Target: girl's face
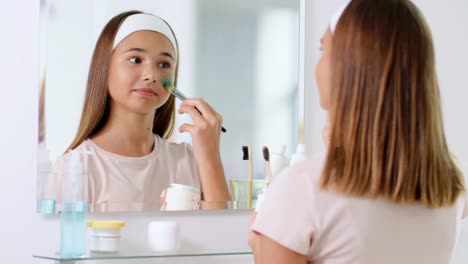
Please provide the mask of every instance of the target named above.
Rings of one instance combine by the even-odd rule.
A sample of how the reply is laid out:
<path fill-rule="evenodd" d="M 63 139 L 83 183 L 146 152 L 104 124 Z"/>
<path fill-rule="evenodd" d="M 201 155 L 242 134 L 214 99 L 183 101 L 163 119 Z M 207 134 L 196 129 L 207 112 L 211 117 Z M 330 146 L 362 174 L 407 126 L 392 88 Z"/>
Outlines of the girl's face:
<path fill-rule="evenodd" d="M 329 27 L 321 40 L 321 49 L 322 51 L 321 56 L 316 66 L 316 79 L 319 92 L 320 99 L 320 103 L 321 107 L 325 110 L 329 110 L 330 106 L 330 101 L 331 79 L 331 57 L 332 35 Z"/>
<path fill-rule="evenodd" d="M 168 38 L 158 32 L 150 31 L 137 31 L 128 36 L 119 43 L 112 54 L 108 80 L 108 88 L 111 99 L 110 101 L 111 107 L 115 107 L 122 108 L 128 111 L 144 114 L 151 113 L 164 104 L 168 99 L 170 95 L 161 85 L 161 80 L 165 78 L 175 79 L 176 60 L 174 48 Z"/>

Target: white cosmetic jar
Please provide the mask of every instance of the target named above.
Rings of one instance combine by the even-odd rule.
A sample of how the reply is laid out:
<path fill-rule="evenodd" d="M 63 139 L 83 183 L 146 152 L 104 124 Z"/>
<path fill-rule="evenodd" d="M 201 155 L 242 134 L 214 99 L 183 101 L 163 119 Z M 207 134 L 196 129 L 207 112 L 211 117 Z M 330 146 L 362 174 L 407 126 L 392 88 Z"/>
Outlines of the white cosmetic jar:
<path fill-rule="evenodd" d="M 115 221 L 88 221 L 89 233 L 89 247 L 90 251 L 94 252 L 109 253 L 118 252 L 121 234 L 121 228 L 125 226 L 125 221 Z"/>
<path fill-rule="evenodd" d="M 180 245 L 179 240 L 179 234 L 180 230 L 178 222 L 162 221 L 154 221 L 149 223 L 148 228 L 148 241 L 150 249 L 155 252 L 174 252 L 178 250 Z"/>
<path fill-rule="evenodd" d="M 166 201 L 165 211 L 191 210 L 197 210 L 199 206 L 200 198 L 200 189 L 190 186 L 181 184 L 171 183 L 170 187 L 166 189 L 166 198 L 165 203 Z"/>
<path fill-rule="evenodd" d="M 169 188 L 166 189 L 166 193 L 165 202 L 166 203 L 165 210 L 169 211 L 178 210 L 194 210 L 198 209 L 199 205 L 200 197 L 200 189 L 187 185 L 171 183 Z"/>

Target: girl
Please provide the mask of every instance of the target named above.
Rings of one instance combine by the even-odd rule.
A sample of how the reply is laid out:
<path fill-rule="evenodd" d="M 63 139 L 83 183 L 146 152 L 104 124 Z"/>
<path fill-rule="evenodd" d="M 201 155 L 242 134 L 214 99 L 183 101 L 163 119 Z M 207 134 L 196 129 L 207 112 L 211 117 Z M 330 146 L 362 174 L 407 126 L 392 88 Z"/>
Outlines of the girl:
<path fill-rule="evenodd" d="M 172 183 L 189 185 L 203 190 L 202 195 L 205 201 L 222 202 L 230 200 L 220 156 L 219 147 L 222 116 L 201 99 L 187 99 L 182 103 L 178 113 L 191 115 L 194 124 L 184 124 L 179 128 L 179 132 L 187 132 L 192 135 L 193 147 L 185 143 L 177 144 L 166 141 L 174 130 L 175 104 L 175 97 L 164 89 L 161 83 L 161 79 L 168 78 L 177 86 L 177 81 L 179 54 L 176 37 L 168 24 L 159 17 L 137 11 L 131 11 L 117 15 L 108 22 L 97 41 L 90 67 L 84 107 L 77 135 L 67 151 L 74 150 L 90 154 L 82 156 L 85 170 L 88 175 L 88 194 L 90 203 L 96 205 L 129 204 L 133 203 L 146 204 L 153 204 L 158 201 L 162 191 Z M 66 161 L 68 154 L 65 154 L 61 159 Z"/>
<path fill-rule="evenodd" d="M 409 0 L 352 0 L 345 10 L 334 16 L 322 40 L 323 53 L 316 67 L 317 80 L 322 107 L 329 112 L 330 132 L 327 152 L 286 171 L 273 182 L 253 223 L 249 237 L 256 263 L 426 263 L 449 263 L 464 209 L 467 213 L 463 175 L 449 152 L 443 129 L 439 91 L 435 70 L 434 49 L 429 29 L 417 8 Z"/>

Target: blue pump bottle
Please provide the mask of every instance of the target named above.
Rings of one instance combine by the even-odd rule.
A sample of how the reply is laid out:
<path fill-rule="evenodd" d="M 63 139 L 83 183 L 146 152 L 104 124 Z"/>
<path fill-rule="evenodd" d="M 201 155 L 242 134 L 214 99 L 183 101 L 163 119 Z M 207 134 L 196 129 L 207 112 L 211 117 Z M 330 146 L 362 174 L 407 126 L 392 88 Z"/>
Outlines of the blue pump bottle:
<path fill-rule="evenodd" d="M 62 180 L 61 199 L 61 246 L 60 250 L 62 258 L 76 258 L 86 254 L 86 232 L 87 206 L 87 178 L 84 171 L 80 156 L 81 152 L 75 150 L 70 152 L 70 159 L 68 160 L 66 172 L 63 176 Z"/>

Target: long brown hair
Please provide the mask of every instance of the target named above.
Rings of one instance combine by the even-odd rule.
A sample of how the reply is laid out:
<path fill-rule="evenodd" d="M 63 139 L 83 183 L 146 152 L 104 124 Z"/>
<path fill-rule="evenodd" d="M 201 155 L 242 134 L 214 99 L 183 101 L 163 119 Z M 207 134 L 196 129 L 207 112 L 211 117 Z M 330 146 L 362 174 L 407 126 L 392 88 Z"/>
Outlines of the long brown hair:
<path fill-rule="evenodd" d="M 331 124 L 331 135 L 325 167 L 321 179 L 321 188 L 330 188 L 344 194 L 375 198 L 381 196 L 398 203 L 421 204 L 430 208 L 435 208 L 452 205 L 464 191 L 464 181 L 462 173 L 451 155 L 446 140 L 443 128 L 440 97 L 435 67 L 435 56 L 431 33 L 422 15 L 409 0 L 353 0 L 346 9 L 338 23 L 332 39 Z"/>
<path fill-rule="evenodd" d="M 109 102 L 108 79 L 110 62 L 113 51 L 113 44 L 115 36 L 122 22 L 129 16 L 144 13 L 140 11 L 129 11 L 120 14 L 114 17 L 106 24 L 97 41 L 92 58 L 89 70 L 85 100 L 78 131 L 72 143 L 68 148 L 66 152 L 75 148 L 79 145 L 86 139 L 97 133 L 104 125 L 108 119 L 110 106 Z M 167 102 L 155 111 L 153 123 L 153 132 L 163 138 L 168 138 L 172 133 L 174 128 L 175 112 L 175 97 L 171 94 Z M 176 58 L 176 64 L 174 85 L 177 86 L 177 82 L 179 59 L 179 55 Z M 178 45 L 176 39 L 176 53 L 179 54 Z"/>

